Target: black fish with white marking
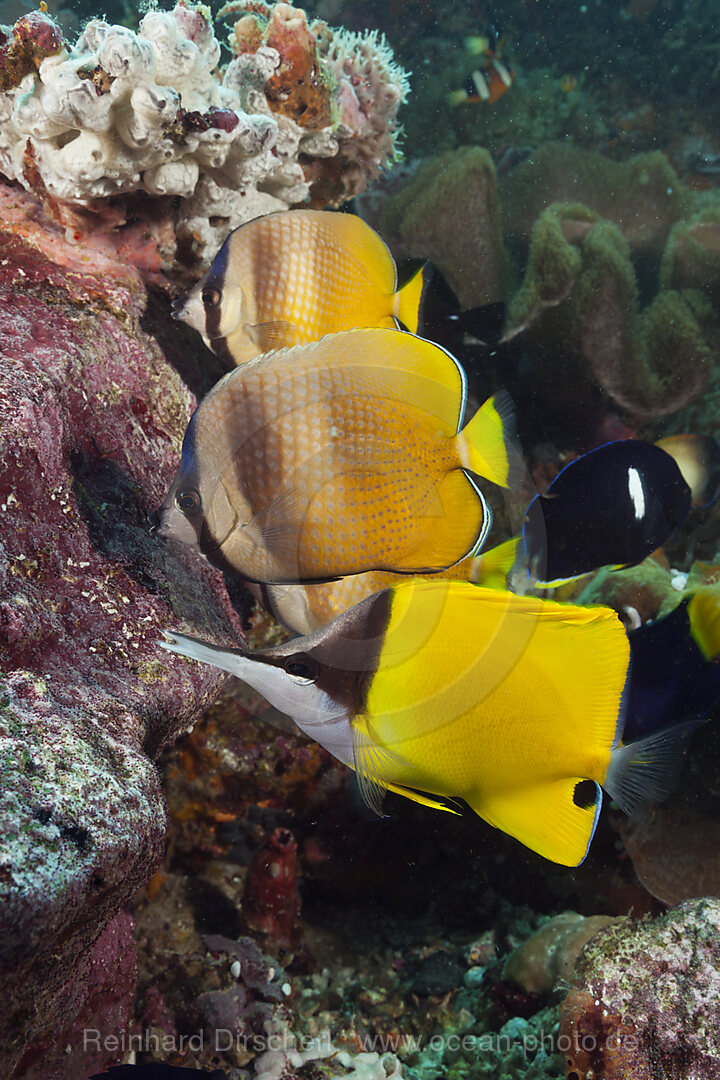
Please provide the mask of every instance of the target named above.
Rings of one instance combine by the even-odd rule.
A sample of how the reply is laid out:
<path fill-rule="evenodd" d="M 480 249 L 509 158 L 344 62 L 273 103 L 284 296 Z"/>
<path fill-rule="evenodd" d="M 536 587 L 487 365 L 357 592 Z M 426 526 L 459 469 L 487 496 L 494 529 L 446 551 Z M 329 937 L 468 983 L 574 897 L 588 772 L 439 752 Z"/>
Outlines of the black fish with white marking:
<path fill-rule="evenodd" d="M 637 564 L 666 542 L 687 517 L 691 504 L 691 492 L 675 460 L 660 447 L 637 440 L 625 440 L 605 444 L 571 462 L 555 478 L 544 495 L 537 495 L 527 508 L 523 537 L 531 575 L 540 586 L 553 586 L 607 565 L 619 567 Z"/>

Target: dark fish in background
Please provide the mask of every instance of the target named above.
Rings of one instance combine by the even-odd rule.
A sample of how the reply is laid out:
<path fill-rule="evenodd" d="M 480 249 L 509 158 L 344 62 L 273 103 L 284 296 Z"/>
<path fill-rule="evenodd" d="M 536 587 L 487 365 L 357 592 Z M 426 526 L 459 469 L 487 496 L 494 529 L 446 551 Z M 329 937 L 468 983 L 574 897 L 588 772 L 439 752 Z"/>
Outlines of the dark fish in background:
<path fill-rule="evenodd" d="M 453 290 L 442 274 L 433 264 L 424 263 L 425 285 L 422 300 L 421 328 L 423 336 L 441 345 L 462 360 L 464 347 L 468 339 L 476 345 L 492 349 L 499 347 L 501 343 L 505 318 L 505 304 L 501 301 L 463 310 Z"/>
<path fill-rule="evenodd" d="M 623 566 L 635 565 L 665 543 L 686 518 L 691 508 L 691 492 L 675 460 L 664 450 L 652 444 L 636 440 L 624 440 L 603 445 L 568 464 L 555 478 L 544 495 L 535 496 L 527 509 L 523 537 L 530 574 L 540 586 L 556 585 L 606 565 Z"/>
<path fill-rule="evenodd" d="M 628 632 L 632 657 L 625 738 L 631 740 L 642 737 L 657 729 L 682 720 L 705 719 L 720 701 L 720 596 L 716 588 L 702 587 L 692 596 L 686 596 L 671 613 Z"/>

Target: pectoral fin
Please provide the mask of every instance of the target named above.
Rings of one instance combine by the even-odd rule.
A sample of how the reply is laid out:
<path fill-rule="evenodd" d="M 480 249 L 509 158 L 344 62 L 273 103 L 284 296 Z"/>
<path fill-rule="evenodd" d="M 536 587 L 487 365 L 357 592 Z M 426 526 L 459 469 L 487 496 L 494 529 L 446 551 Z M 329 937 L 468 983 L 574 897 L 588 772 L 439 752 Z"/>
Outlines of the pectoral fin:
<path fill-rule="evenodd" d="M 249 338 L 257 345 L 259 350 L 264 353 L 277 349 L 303 343 L 305 340 L 300 330 L 295 324 L 286 321 L 278 320 L 252 324 L 245 324 L 244 329 Z"/>
<path fill-rule="evenodd" d="M 393 785 L 386 779 L 388 773 L 397 772 L 398 768 L 408 769 L 408 763 L 401 756 L 386 748 L 378 745 L 373 739 L 365 718 L 360 716 L 355 718 L 352 725 L 353 743 L 353 765 L 355 769 L 362 798 L 369 808 L 379 816 L 383 817 L 382 802 L 385 791 Z M 393 788 L 403 794 L 403 789 Z"/>

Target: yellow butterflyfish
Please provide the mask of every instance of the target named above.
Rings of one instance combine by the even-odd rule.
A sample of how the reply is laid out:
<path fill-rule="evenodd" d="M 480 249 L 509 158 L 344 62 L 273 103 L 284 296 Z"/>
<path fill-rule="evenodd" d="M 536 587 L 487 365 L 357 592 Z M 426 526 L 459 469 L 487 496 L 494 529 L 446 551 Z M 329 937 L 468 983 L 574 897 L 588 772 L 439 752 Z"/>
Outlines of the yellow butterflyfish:
<path fill-rule="evenodd" d="M 238 366 L 262 352 L 315 341 L 327 333 L 366 327 L 395 327 L 397 318 L 410 332 L 418 332 L 422 296 L 430 271 L 424 267 L 398 292 L 396 264 L 381 237 L 357 216 L 344 213 L 302 209 L 276 212 L 251 220 L 230 233 L 211 266 L 190 292 L 173 305 L 173 316 L 199 331 L 209 348 Z"/>
<path fill-rule="evenodd" d="M 298 634 L 306 634 L 326 625 L 343 612 L 373 594 L 406 580 L 406 575 L 384 571 L 370 571 L 344 577 L 336 581 L 321 583 L 276 585 L 272 584 L 254 585 L 252 591 L 258 601 L 281 623 Z M 522 537 L 516 536 L 493 548 L 462 560 L 436 575 L 445 579 L 471 582 L 488 588 L 507 589 L 507 576 L 515 566 Z"/>
<path fill-rule="evenodd" d="M 180 469 L 156 517 L 159 536 L 188 542 L 218 564 L 229 565 L 250 580 L 261 582 L 321 581 L 372 570 L 411 572 L 442 570 L 481 549 L 492 517 L 476 477 L 508 487 L 516 460 L 511 432 L 513 407 L 503 393 L 488 400 L 462 428 L 466 394 L 465 376 L 456 359 L 439 347 L 404 331 L 366 328 L 325 336 L 321 341 L 259 356 L 226 375 L 199 404 L 185 435 Z"/>

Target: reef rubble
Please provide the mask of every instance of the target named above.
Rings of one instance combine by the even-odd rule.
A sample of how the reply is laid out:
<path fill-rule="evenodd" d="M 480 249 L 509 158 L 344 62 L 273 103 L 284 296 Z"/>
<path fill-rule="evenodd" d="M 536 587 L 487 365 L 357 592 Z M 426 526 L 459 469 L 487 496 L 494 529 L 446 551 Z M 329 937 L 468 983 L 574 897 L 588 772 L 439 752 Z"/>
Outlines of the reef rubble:
<path fill-rule="evenodd" d="M 577 965 L 576 984 L 564 1002 L 561 1013 L 560 1034 L 571 1048 L 566 1054 L 567 1077 L 573 1080 L 588 1080 L 600 1076 L 607 1080 L 650 1080 L 671 1076 L 676 1080 L 710 1080 L 718 1075 L 720 1007 L 718 994 L 720 901 L 712 897 L 683 903 L 662 916 L 635 924 L 628 920 L 601 932 L 588 943 Z"/>

